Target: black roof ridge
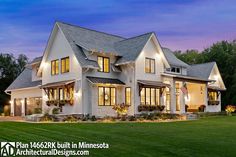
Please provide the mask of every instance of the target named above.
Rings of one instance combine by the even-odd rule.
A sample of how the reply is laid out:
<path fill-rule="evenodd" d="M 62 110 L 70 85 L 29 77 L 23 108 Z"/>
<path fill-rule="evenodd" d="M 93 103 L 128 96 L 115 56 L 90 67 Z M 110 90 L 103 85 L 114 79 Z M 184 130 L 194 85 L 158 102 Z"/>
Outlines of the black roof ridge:
<path fill-rule="evenodd" d="M 106 35 L 113 36 L 119 38 L 125 39 L 127 38 L 117 35 L 116 35 L 109 33 L 96 30 L 84 27 L 72 24 L 64 22 L 58 21 L 56 21 L 56 23 L 60 23 L 75 27 L 79 27 L 79 28 L 91 31 L 104 34 Z"/>
<path fill-rule="evenodd" d="M 196 64 L 192 64 L 191 66 L 204 65 L 204 64 L 217 63 L 215 61 L 211 61 L 211 62 L 200 63 Z"/>
<path fill-rule="evenodd" d="M 114 43 L 116 43 L 123 42 L 128 40 L 140 37 L 145 35 L 155 33 L 153 31 L 151 32 L 149 32 L 139 35 L 128 38 L 125 39 L 120 41 Z"/>

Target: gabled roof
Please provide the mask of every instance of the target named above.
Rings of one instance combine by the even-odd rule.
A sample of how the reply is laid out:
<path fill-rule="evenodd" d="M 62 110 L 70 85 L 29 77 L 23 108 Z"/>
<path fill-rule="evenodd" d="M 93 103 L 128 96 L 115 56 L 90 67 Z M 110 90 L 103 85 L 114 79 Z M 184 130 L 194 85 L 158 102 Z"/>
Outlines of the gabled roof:
<path fill-rule="evenodd" d="M 114 46 L 117 53 L 121 56 L 123 56 L 120 59 L 119 58 L 115 64 L 119 64 L 128 62 L 133 61 L 137 58 L 140 53 L 141 52 L 153 33 L 151 32 L 152 33 L 148 33 L 134 37 L 130 38 L 117 42 L 116 42 Z"/>
<path fill-rule="evenodd" d="M 163 51 L 165 56 L 168 61 L 170 65 L 175 66 L 183 67 L 187 68 L 189 65 L 177 58 L 172 51 L 168 48 L 162 48 Z"/>
<path fill-rule="evenodd" d="M 214 66 L 217 63 L 215 62 L 209 62 L 207 63 L 199 64 L 195 64 L 188 67 L 187 71 L 187 75 L 189 76 L 196 77 L 204 79 L 208 79 Z"/>
<path fill-rule="evenodd" d="M 40 86 L 42 83 L 42 81 L 41 80 L 37 81 L 32 81 L 32 69 L 30 68 L 25 68 L 21 74 L 15 79 L 9 87 L 5 90 L 6 92 L 18 89 L 22 89 L 27 88 Z"/>

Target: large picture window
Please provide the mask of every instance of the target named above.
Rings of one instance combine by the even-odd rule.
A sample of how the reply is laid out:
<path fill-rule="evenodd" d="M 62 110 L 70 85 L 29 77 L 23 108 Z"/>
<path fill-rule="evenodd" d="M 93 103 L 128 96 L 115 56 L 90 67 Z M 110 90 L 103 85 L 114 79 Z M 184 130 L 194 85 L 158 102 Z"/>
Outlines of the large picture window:
<path fill-rule="evenodd" d="M 131 105 L 131 89 L 132 88 L 128 87 L 126 88 L 125 89 L 125 104 L 127 105 Z"/>
<path fill-rule="evenodd" d="M 70 64 L 69 57 L 65 57 L 67 58 L 62 58 L 61 61 L 61 73 L 65 73 L 69 72 L 70 66 Z"/>
<path fill-rule="evenodd" d="M 101 106 L 111 106 L 116 104 L 116 88 L 114 87 L 98 87 L 98 105 Z"/>
<path fill-rule="evenodd" d="M 109 58 L 105 57 L 100 57 L 99 55 L 98 60 L 99 70 L 97 71 L 102 72 L 109 73 L 110 69 L 110 62 Z"/>
<path fill-rule="evenodd" d="M 145 58 L 145 72 L 148 73 L 155 73 L 155 59 Z"/>
<path fill-rule="evenodd" d="M 141 105 L 160 105 L 160 90 L 156 88 L 142 88 L 141 93 Z"/>
<path fill-rule="evenodd" d="M 58 59 L 56 60 L 51 61 L 51 75 L 58 75 L 59 73 L 59 60 Z"/>

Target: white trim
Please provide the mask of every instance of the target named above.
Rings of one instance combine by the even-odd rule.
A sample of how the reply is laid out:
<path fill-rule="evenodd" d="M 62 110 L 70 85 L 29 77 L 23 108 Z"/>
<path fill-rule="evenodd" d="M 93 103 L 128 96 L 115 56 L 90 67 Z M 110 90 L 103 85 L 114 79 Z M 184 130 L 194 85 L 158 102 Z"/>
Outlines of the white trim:
<path fill-rule="evenodd" d="M 9 90 L 4 91 L 6 92 L 19 91 L 23 90 L 36 89 L 38 88 L 41 89 L 39 88 L 41 85 L 32 87 L 21 88 Z"/>

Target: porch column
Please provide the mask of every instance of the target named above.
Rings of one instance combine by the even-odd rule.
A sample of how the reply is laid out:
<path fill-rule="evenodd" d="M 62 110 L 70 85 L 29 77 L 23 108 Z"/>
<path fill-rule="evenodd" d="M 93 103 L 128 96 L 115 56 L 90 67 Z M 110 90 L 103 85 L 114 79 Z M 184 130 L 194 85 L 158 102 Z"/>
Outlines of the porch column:
<path fill-rule="evenodd" d="M 208 110 L 208 91 L 207 84 L 205 84 L 204 87 L 204 93 L 203 91 L 204 95 L 204 105 L 206 106 L 205 111 L 206 113 Z"/>
<path fill-rule="evenodd" d="M 171 99 L 170 104 L 170 112 L 172 113 L 176 113 L 176 99 L 175 84 L 175 80 L 172 80 L 171 82 L 172 86 L 170 90 L 170 95 Z"/>
<path fill-rule="evenodd" d="M 180 111 L 181 115 L 183 113 L 185 113 L 185 96 L 183 92 L 182 91 L 181 89 L 180 92 Z M 180 82 L 180 90 L 183 86 L 183 83 L 185 82 Z"/>
<path fill-rule="evenodd" d="M 21 112 L 22 110 L 21 116 L 25 116 L 26 115 L 25 112 L 26 114 L 25 108 L 26 102 L 26 98 L 22 98 L 21 103 Z"/>

